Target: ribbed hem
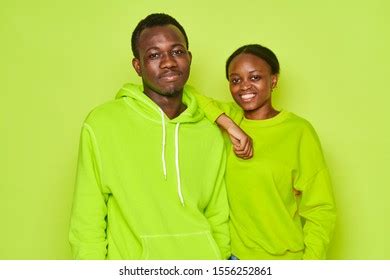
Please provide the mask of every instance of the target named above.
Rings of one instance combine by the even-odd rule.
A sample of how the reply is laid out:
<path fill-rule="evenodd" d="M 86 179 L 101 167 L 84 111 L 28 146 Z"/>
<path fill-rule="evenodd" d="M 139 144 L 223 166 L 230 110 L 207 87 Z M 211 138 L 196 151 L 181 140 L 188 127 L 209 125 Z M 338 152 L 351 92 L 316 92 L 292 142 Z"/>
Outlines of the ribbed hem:
<path fill-rule="evenodd" d="M 286 251 L 283 255 L 274 255 L 267 252 L 259 248 L 252 248 L 249 250 L 242 251 L 238 250 L 234 250 L 234 247 L 232 250 L 232 255 L 236 256 L 237 257 L 241 260 L 302 260 L 303 258 L 303 251 L 295 252 Z"/>

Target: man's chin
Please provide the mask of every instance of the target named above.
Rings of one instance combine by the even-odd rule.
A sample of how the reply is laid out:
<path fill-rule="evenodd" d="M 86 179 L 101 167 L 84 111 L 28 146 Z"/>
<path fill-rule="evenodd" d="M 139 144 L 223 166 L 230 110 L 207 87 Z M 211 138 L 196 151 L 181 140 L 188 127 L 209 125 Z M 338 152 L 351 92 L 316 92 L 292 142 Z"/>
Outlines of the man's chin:
<path fill-rule="evenodd" d="M 161 96 L 170 97 L 175 97 L 179 95 L 183 92 L 184 85 L 182 83 L 178 84 L 170 83 L 172 84 L 160 84 L 153 86 L 148 86 L 150 85 L 144 83 L 144 90 L 148 95 L 152 95 L 156 94 Z"/>
<path fill-rule="evenodd" d="M 183 89 L 183 87 L 177 86 L 178 87 L 174 87 L 166 88 L 160 91 L 160 94 L 166 96 L 175 96 L 181 93 L 182 93 Z"/>

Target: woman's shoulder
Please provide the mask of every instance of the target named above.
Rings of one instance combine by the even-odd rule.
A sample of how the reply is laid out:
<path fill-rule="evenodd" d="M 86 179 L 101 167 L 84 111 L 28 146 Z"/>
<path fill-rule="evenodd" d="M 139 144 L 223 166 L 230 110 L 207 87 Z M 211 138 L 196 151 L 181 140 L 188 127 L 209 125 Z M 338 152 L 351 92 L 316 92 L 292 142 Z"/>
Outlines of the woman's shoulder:
<path fill-rule="evenodd" d="M 313 126 L 310 121 L 303 117 L 292 112 L 287 113 L 289 114 L 288 121 L 289 121 L 291 125 L 293 125 L 298 129 L 302 130 L 302 132 L 304 132 L 316 135 L 316 132 Z"/>

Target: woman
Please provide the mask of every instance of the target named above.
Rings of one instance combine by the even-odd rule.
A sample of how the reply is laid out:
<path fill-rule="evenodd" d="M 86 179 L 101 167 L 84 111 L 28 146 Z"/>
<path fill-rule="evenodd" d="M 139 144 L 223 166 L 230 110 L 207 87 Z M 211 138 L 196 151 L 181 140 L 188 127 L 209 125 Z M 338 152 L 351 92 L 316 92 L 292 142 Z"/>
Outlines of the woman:
<path fill-rule="evenodd" d="M 335 206 L 329 177 L 318 137 L 309 122 L 294 114 L 283 110 L 279 111 L 272 106 L 272 91 L 277 85 L 279 74 L 279 61 L 271 50 L 260 45 L 246 45 L 236 50 L 226 61 L 226 77 L 229 82 L 231 94 L 237 104 L 223 104 L 198 95 L 198 100 L 209 119 L 216 122 L 227 131 L 234 143 L 236 129 L 227 115 L 253 139 L 253 156 L 249 145 L 240 151 L 228 148 L 228 157 L 226 175 L 226 181 L 231 211 L 231 219 L 230 223 L 232 254 L 239 259 L 324 259 L 335 223 Z M 234 150 L 243 158 L 234 156 Z"/>

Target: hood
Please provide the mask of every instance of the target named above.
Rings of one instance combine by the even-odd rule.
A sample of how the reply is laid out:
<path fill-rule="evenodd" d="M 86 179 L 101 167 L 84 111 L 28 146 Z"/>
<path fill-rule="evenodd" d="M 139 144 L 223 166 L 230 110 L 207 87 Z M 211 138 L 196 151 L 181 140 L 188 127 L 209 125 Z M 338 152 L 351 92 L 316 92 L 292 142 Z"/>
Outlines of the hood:
<path fill-rule="evenodd" d="M 161 110 L 159 106 L 146 95 L 143 91 L 143 86 L 129 83 L 123 86 L 116 95 L 116 99 L 127 97 L 136 100 L 141 114 L 148 118 L 161 123 Z M 199 109 L 196 99 L 193 95 L 193 93 L 197 93 L 195 89 L 191 86 L 185 85 L 183 92 L 183 103 L 187 106 L 186 110 L 177 117 L 173 119 L 169 119 L 169 118 L 165 116 L 165 121 L 173 123 L 192 123 L 197 122 L 203 119 L 204 115 L 203 111 Z"/>

